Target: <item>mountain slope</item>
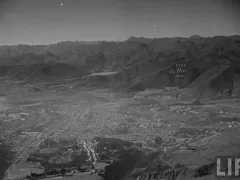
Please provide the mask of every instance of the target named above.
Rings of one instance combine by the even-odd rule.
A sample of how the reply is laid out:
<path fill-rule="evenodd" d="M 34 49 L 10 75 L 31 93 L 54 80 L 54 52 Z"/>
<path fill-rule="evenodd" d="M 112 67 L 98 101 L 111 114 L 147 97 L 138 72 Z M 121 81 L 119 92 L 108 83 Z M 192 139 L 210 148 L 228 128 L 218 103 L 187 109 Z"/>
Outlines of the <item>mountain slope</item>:
<path fill-rule="evenodd" d="M 207 70 L 210 71 L 221 64 L 225 64 L 234 69 L 232 74 L 239 74 L 240 70 L 240 36 L 218 36 L 205 38 L 197 36 L 192 36 L 189 38 L 183 38 L 179 37 L 173 38 L 158 38 L 152 39 L 131 37 L 125 41 L 119 42 L 107 42 L 103 41 L 90 43 L 84 42 L 63 42 L 49 45 L 33 46 L 24 45 L 12 46 L 4 46 L 0 47 L 0 76 L 18 77 L 22 78 L 28 76 L 37 78 L 30 75 L 38 71 L 38 79 L 49 77 L 77 77 L 90 74 L 94 72 L 99 72 L 112 71 L 116 72 L 111 75 L 112 83 L 132 82 L 139 83 L 145 88 L 158 88 L 166 86 L 176 86 L 183 88 L 188 86 L 192 87 L 206 80 L 204 77 Z M 181 71 L 182 71 L 181 78 L 176 77 L 176 73 L 170 73 L 179 71 L 179 66 L 182 66 Z"/>

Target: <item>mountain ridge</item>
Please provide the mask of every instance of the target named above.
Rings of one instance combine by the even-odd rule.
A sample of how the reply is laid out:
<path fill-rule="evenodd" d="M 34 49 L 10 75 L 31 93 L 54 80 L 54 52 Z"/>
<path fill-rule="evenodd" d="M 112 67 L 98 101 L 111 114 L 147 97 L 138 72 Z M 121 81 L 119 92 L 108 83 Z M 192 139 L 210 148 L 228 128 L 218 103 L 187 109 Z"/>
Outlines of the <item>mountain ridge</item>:
<path fill-rule="evenodd" d="M 195 35 L 188 38 L 177 37 L 169 38 L 155 38 L 153 39 L 141 37 L 131 37 L 124 41 L 96 41 L 92 42 L 74 41 L 66 41 L 48 45 L 28 45 L 0 46 L 0 58 L 1 76 L 10 75 L 9 71 L 13 71 L 10 67 L 19 66 L 32 66 L 36 64 L 43 65 L 52 71 L 57 71 L 59 67 L 66 76 L 72 74 L 72 77 L 78 76 L 88 75 L 94 72 L 104 72 L 111 71 L 116 73 L 111 75 L 114 83 L 121 82 L 127 82 L 132 81 L 140 83 L 146 88 L 158 88 L 164 86 L 179 86 L 183 88 L 191 84 L 207 70 L 219 65 L 220 64 L 229 64 L 235 73 L 240 71 L 240 36 L 236 35 L 232 36 L 225 36 L 203 37 Z M 183 64 L 187 64 L 186 75 L 183 79 L 176 78 L 169 73 L 178 63 Z M 9 70 L 3 70 L 5 66 L 9 67 Z M 64 71 L 64 65 L 66 69 Z"/>

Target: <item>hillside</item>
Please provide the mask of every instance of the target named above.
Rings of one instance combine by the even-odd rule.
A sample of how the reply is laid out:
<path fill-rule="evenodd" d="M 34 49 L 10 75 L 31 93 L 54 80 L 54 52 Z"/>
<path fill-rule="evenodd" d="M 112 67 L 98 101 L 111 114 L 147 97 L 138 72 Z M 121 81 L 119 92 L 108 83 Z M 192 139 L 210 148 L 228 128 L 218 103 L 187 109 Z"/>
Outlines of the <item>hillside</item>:
<path fill-rule="evenodd" d="M 33 80 L 45 80 L 53 78 L 59 78 L 80 77 L 84 75 L 88 75 L 94 72 L 115 72 L 107 77 L 109 83 L 123 83 L 128 82 L 131 88 L 137 86 L 141 89 L 150 88 L 161 88 L 167 86 L 174 86 L 184 88 L 188 86 L 192 88 L 201 83 L 205 80 L 206 73 L 222 64 L 226 64 L 229 66 L 225 70 L 229 69 L 226 74 L 229 76 L 227 81 L 233 81 L 240 71 L 240 36 L 227 36 L 229 37 L 218 36 L 205 38 L 195 35 L 188 38 L 183 38 L 179 37 L 173 38 L 158 38 L 152 39 L 131 37 L 125 41 L 119 42 L 107 42 L 103 41 L 89 43 L 85 42 L 63 42 L 49 45 L 27 46 L 29 45 L 3 46 L 0 47 L 0 76 L 5 76 L 16 79 Z M 212 82 L 226 71 L 219 73 L 214 71 L 211 78 L 208 83 Z"/>

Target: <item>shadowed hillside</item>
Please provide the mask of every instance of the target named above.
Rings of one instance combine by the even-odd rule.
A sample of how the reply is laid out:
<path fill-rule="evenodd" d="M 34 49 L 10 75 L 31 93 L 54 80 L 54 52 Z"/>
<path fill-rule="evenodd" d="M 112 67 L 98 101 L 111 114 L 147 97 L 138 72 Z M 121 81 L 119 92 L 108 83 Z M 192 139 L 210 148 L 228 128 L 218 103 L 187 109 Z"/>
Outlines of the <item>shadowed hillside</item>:
<path fill-rule="evenodd" d="M 212 89 L 222 89 L 226 87 L 225 82 L 232 82 L 231 88 L 236 87 L 236 78 L 239 74 L 240 70 L 240 65 L 239 61 L 240 55 L 240 36 L 227 36 L 229 37 L 218 36 L 205 38 L 195 35 L 188 38 L 180 38 L 182 37 L 152 39 L 132 37 L 122 42 L 106 42 L 102 41 L 89 43 L 85 42 L 63 42 L 51 45 L 31 46 L 26 45 L 10 46 L 4 46 L 0 47 L 0 76 L 5 76 L 16 79 L 35 80 L 44 80 L 54 78 L 79 77 L 85 75 L 95 76 L 93 73 L 108 72 L 114 72 L 107 75 L 101 74 L 97 76 L 105 76 L 96 78 L 87 78 L 90 82 L 94 83 L 99 80 L 112 84 L 124 83 L 129 82 L 129 89 L 138 90 L 142 90 L 148 88 L 161 88 L 166 86 L 183 88 L 188 87 L 193 88 L 202 84 L 207 84 Z M 222 64 L 224 67 L 222 71 L 218 67 Z M 179 76 L 175 75 L 180 73 L 177 71 L 181 71 Z"/>

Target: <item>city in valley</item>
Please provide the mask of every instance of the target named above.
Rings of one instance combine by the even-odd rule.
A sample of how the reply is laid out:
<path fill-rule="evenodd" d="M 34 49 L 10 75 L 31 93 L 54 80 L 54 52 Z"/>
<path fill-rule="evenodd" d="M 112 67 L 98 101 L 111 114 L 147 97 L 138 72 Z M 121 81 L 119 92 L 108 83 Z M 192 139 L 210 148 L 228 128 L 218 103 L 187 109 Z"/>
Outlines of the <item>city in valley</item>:
<path fill-rule="evenodd" d="M 122 42 L 64 42 L 47 46 L 31 46 L 25 45 L 0 47 L 0 128 L 2 164 L 2 178 L 10 180 L 21 179 L 54 179 L 58 177 L 68 179 L 95 180 L 93 179 L 113 180 L 157 179 L 172 180 L 188 179 L 205 180 L 216 179 L 217 164 L 216 157 L 221 156 L 239 156 L 240 118 L 240 91 L 239 36 L 203 38 L 196 36 L 190 38 L 148 39 L 132 37 Z M 166 49 L 165 43 L 173 44 L 171 50 Z"/>

